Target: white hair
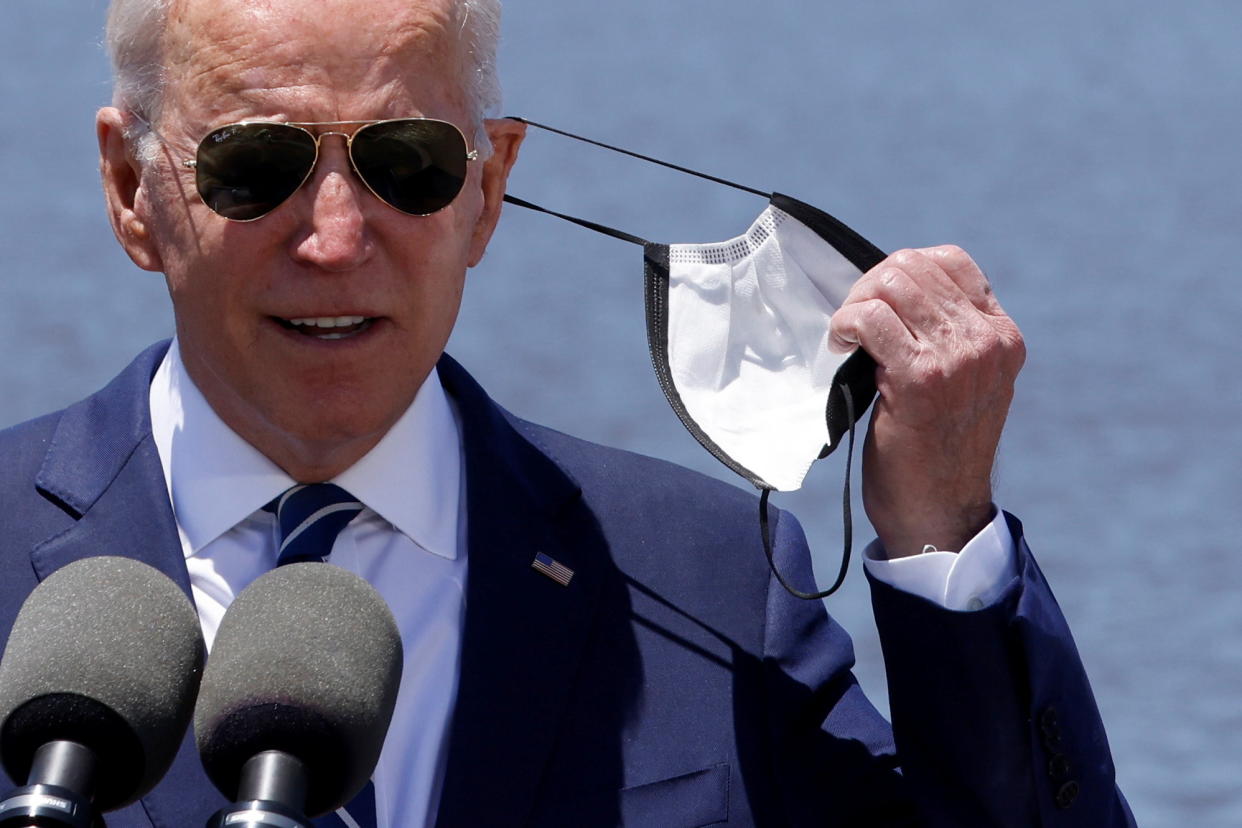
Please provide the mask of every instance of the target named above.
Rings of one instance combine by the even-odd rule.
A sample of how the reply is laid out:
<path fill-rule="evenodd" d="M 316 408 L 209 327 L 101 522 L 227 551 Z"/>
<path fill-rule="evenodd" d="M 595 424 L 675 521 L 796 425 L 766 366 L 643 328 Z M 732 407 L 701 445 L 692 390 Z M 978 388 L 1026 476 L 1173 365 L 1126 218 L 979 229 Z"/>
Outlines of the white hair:
<path fill-rule="evenodd" d="M 140 117 L 131 133 L 140 140 L 146 137 L 147 125 L 159 119 L 163 93 L 167 79 L 163 59 L 163 36 L 170 8 L 174 0 L 112 0 L 107 18 L 105 42 L 112 63 L 114 84 L 113 103 L 119 108 Z M 476 144 L 486 154 L 490 147 L 482 119 L 499 115 L 501 96 L 496 60 L 500 28 L 501 0 L 455 0 L 454 9 L 460 21 L 460 34 L 469 58 L 464 85 L 472 113 Z"/>

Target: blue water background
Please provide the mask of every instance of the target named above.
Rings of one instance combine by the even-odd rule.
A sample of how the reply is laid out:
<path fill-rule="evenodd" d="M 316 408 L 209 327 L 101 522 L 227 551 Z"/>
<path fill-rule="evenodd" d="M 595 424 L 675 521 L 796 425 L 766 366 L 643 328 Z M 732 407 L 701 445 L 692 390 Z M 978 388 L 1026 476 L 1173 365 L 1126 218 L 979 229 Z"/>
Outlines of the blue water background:
<path fill-rule="evenodd" d="M 784 191 L 830 210 L 886 249 L 952 241 L 967 247 L 990 273 L 1002 302 L 1024 328 L 1030 350 L 999 462 L 997 498 L 1018 515 L 1077 635 L 1109 731 L 1121 782 L 1143 826 L 1237 826 L 1242 824 L 1242 612 L 1237 507 L 1242 488 L 1237 320 L 1240 315 L 1242 12 L 1235 3 L 1190 0 L 1178 4 L 1056 0 L 1027 4 L 942 0 L 937 3 L 803 0 L 592 3 L 510 2 L 502 54 L 507 110 L 766 188 Z M 100 39 L 104 0 L 9 0 L 0 7 L 0 98 L 7 116 L 0 132 L 0 426 L 58 407 L 100 386 L 147 343 L 172 331 L 160 277 L 135 270 L 113 242 L 98 190 L 92 118 L 110 94 Z M 673 460 L 729 479 L 669 412 L 651 373 L 642 323 L 640 251 L 545 217 L 509 209 L 484 263 L 472 273 L 451 351 L 514 411 L 579 435 Z M 532 134 L 511 184 L 515 194 L 665 241 L 716 241 L 741 233 L 763 201 L 544 134 Z M 838 565 L 840 455 L 821 463 L 803 493 L 776 498 L 799 513 L 812 539 L 822 582 Z M 858 570 L 829 607 L 855 634 L 861 681 L 883 707 L 884 680 L 864 580 Z"/>

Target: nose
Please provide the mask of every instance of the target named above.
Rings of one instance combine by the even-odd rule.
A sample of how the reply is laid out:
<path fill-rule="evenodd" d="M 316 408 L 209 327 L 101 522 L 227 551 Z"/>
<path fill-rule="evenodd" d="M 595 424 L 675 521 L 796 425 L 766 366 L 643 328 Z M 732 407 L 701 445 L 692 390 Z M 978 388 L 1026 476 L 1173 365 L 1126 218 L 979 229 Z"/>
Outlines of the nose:
<path fill-rule="evenodd" d="M 335 273 L 347 271 L 364 264 L 372 253 L 372 240 L 368 231 L 366 216 L 370 208 L 365 199 L 373 198 L 353 173 L 344 141 L 332 136 L 323 136 L 318 160 L 311 180 L 304 185 L 305 195 L 310 201 L 310 213 L 305 232 L 295 240 L 293 254 L 295 259 Z"/>

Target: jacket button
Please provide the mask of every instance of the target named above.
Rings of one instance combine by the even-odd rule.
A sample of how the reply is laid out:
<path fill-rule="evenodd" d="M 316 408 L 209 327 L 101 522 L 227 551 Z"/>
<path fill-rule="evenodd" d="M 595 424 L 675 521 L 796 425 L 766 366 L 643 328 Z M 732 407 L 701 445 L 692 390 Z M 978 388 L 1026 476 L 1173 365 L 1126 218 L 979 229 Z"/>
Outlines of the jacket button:
<path fill-rule="evenodd" d="M 1043 711 L 1040 717 L 1039 724 L 1045 747 L 1054 752 L 1061 742 L 1061 729 L 1055 708 L 1049 707 Z"/>
<path fill-rule="evenodd" d="M 1056 779 L 1068 777 L 1071 771 L 1071 765 L 1067 757 L 1063 754 L 1058 754 L 1053 755 L 1049 760 L 1048 765 L 1048 773 L 1050 777 Z"/>
<path fill-rule="evenodd" d="M 1072 806 L 1080 791 L 1080 786 L 1076 781 L 1070 780 L 1062 785 L 1057 792 L 1054 800 L 1057 807 L 1061 809 L 1067 809 Z"/>

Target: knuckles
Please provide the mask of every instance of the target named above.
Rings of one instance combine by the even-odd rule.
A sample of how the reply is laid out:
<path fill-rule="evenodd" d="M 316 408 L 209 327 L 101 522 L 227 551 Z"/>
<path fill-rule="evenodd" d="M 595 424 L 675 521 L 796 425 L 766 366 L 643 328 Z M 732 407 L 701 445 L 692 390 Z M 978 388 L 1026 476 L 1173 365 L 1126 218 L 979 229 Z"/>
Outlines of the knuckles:
<path fill-rule="evenodd" d="M 953 264 L 967 264 L 971 266 L 976 266 L 973 258 L 961 247 L 955 244 L 946 244 L 930 248 L 929 251 L 935 255 Z"/>
<path fill-rule="evenodd" d="M 923 253 L 913 249 L 907 248 L 896 251 L 888 257 L 888 261 L 899 268 L 906 269 L 925 267 L 930 261 L 928 257 Z"/>
<path fill-rule="evenodd" d="M 933 399 L 965 395 L 981 399 L 1008 398 L 1026 358 L 1026 343 L 1017 327 L 1006 317 L 1002 320 L 977 319 L 965 324 L 944 324 L 941 335 L 932 340 L 919 343 L 917 352 L 903 364 L 891 363 L 884 368 L 887 379 L 892 386 L 902 386 L 908 395 Z"/>
<path fill-rule="evenodd" d="M 917 395 L 958 386 L 991 387 L 998 392 L 1010 387 L 1026 360 L 1026 345 L 1016 323 L 990 298 L 976 306 L 966 295 L 954 300 L 932 284 L 945 284 L 936 273 L 952 278 L 961 289 L 976 297 L 992 293 L 988 281 L 969 253 L 956 244 L 920 249 L 905 249 L 894 252 L 862 278 L 834 317 L 832 327 L 842 341 L 860 341 L 879 350 L 872 356 L 886 356 L 881 370 L 889 382 L 911 388 Z M 902 317 L 915 308 L 920 316 Z"/>
<path fill-rule="evenodd" d="M 955 244 L 946 244 L 920 249 L 906 248 L 893 252 L 885 261 L 904 269 L 919 269 L 931 266 L 946 270 L 966 269 L 979 270 L 972 256 L 963 248 Z"/>

